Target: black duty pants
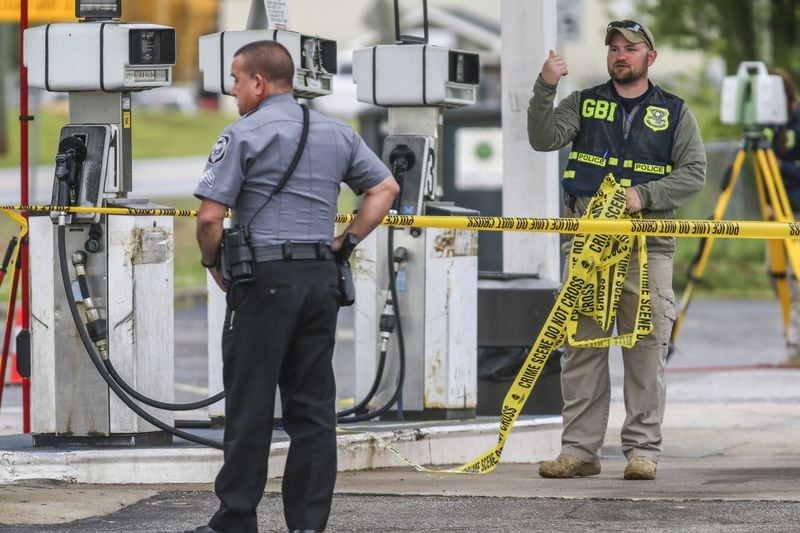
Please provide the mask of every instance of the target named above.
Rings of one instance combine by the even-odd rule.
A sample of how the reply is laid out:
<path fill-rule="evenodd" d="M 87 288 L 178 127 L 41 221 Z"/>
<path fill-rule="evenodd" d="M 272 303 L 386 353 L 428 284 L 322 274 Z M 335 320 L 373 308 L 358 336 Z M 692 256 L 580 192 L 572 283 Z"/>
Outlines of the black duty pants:
<path fill-rule="evenodd" d="M 334 260 L 296 260 L 257 263 L 255 281 L 233 287 L 228 293 L 228 304 L 222 342 L 224 387 L 226 394 L 226 424 L 224 436 L 224 463 L 216 479 L 215 490 L 222 504 L 208 525 L 221 532 L 257 532 L 256 508 L 264 492 L 273 425 L 276 384 L 280 386 L 284 427 L 291 439 L 283 480 L 282 490 L 285 519 L 289 529 L 324 531 L 328 518 L 336 475 L 335 386 L 332 364 L 338 306 L 337 270 Z"/>

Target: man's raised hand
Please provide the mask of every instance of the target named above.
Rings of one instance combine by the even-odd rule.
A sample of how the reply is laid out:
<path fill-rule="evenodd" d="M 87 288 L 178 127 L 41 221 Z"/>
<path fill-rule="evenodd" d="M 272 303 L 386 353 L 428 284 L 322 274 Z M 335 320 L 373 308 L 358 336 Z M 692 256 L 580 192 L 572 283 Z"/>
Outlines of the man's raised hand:
<path fill-rule="evenodd" d="M 561 77 L 568 75 L 568 70 L 566 61 L 554 51 L 550 49 L 548 58 L 545 61 L 541 70 L 541 76 L 544 81 L 552 85 L 557 85 Z"/>

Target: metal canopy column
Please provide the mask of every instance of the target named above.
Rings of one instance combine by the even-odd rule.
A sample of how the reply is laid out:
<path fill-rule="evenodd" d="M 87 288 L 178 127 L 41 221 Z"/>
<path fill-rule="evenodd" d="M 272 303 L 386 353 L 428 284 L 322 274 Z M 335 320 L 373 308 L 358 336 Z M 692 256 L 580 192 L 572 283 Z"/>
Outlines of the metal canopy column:
<path fill-rule="evenodd" d="M 526 0 L 502 0 L 501 12 L 502 30 L 502 68 L 503 180 L 503 216 L 559 217 L 558 152 L 534 152 L 527 139 L 527 109 L 534 82 L 550 49 L 555 49 L 557 32 L 557 0 L 544 0 L 533 2 Z M 559 280 L 559 235 L 515 232 L 504 232 L 503 237 L 503 267 L 505 272 L 537 274 L 543 279 Z"/>

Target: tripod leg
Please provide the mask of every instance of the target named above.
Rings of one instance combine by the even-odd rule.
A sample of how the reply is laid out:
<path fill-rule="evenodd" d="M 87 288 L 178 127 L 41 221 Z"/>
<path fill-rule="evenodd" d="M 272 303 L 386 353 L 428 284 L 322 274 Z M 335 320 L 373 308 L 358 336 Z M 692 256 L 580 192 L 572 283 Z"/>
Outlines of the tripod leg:
<path fill-rule="evenodd" d="M 699 249 L 689 268 L 688 282 L 682 296 L 677 315 L 671 334 L 670 345 L 674 345 L 679 333 L 691 300 L 695 285 L 700 282 L 708 260 L 714 241 L 714 237 L 708 237 L 701 240 Z M 722 189 L 712 216 L 712 220 L 717 221 L 723 218 L 734 189 L 739 177 L 745 159 L 746 153 L 744 149 L 739 149 L 731 166 L 726 169 L 727 176 L 723 179 Z"/>
<path fill-rule="evenodd" d="M 776 292 L 780 302 L 782 314 L 784 334 L 788 333 L 791 307 L 791 295 L 789 285 L 787 263 L 791 264 L 791 272 L 800 272 L 800 243 L 792 238 L 781 241 L 772 240 L 768 242 L 769 260 L 769 272 L 774 282 Z M 770 148 L 757 150 L 758 171 L 757 175 L 762 179 L 769 198 L 775 220 L 783 222 L 793 222 L 793 216 L 774 152 Z"/>
<path fill-rule="evenodd" d="M 775 182 L 775 186 L 782 205 L 785 216 L 785 221 L 789 222 L 794 221 L 794 216 L 777 159 L 773 150 L 770 147 L 766 149 L 766 156 Z M 788 239 L 783 241 L 784 251 L 788 259 L 788 263 L 791 268 L 787 273 L 788 276 L 796 277 L 800 271 L 800 242 L 796 239 Z M 789 328 L 788 322 L 791 318 L 791 311 L 784 318 L 784 331 L 787 332 Z M 791 287 L 788 291 L 789 308 L 791 306 Z M 792 281 L 787 276 L 787 284 Z"/>
<path fill-rule="evenodd" d="M 778 161 L 771 147 L 766 149 L 765 150 L 765 156 L 769 170 L 775 186 L 777 196 L 782 207 L 782 211 L 786 216 L 786 221 L 793 221 L 793 214 L 779 166 Z"/>

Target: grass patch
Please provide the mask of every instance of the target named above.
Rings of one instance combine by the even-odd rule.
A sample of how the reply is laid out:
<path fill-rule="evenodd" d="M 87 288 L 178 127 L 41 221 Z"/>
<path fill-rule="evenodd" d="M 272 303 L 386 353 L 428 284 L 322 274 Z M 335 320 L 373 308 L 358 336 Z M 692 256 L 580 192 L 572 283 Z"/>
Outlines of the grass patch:
<path fill-rule="evenodd" d="M 184 114 L 176 110 L 133 110 L 133 128 L 132 151 L 138 159 L 208 154 L 215 140 L 223 128 L 234 121 L 237 117 L 208 110 L 200 110 L 194 115 Z M 35 122 L 30 124 L 30 155 L 32 164 L 48 165 L 53 163 L 59 140 L 61 128 L 68 123 L 68 115 L 66 110 L 51 109 L 42 111 L 36 115 Z M 20 157 L 18 112 L 10 109 L 7 127 L 9 142 L 8 154 L 0 154 L 0 167 L 19 167 Z"/>
<path fill-rule="evenodd" d="M 772 298 L 774 294 L 767 271 L 766 254 L 766 242 L 761 240 L 747 239 L 736 240 L 730 239 L 716 239 L 713 244 L 711 253 L 700 282 L 696 287 L 694 295 L 700 298 Z M 689 279 L 689 269 L 700 247 L 700 239 L 678 238 L 676 247 L 674 271 L 674 287 L 677 292 L 683 292 Z"/>
<path fill-rule="evenodd" d="M 196 115 L 188 115 L 175 111 L 164 112 L 160 111 L 144 110 L 134 112 L 132 153 L 140 159 L 192 155 L 207 155 L 221 131 L 239 117 L 206 110 L 199 110 Z"/>

